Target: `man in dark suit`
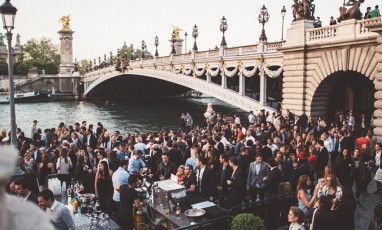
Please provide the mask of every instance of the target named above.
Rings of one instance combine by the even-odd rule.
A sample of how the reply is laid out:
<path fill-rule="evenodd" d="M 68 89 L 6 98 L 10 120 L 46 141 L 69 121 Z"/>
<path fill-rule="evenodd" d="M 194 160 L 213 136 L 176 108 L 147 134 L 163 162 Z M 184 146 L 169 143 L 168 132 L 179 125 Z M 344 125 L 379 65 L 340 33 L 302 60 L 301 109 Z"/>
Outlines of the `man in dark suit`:
<path fill-rule="evenodd" d="M 169 156 L 166 154 L 162 154 L 162 163 L 159 164 L 158 169 L 156 176 L 156 180 L 158 180 L 158 179 L 162 181 L 163 180 L 169 179 L 171 178 L 171 174 L 174 174 L 175 176 L 177 168 L 174 163 L 170 161 Z"/>
<path fill-rule="evenodd" d="M 324 170 L 325 168 L 328 164 L 329 157 L 329 153 L 326 147 L 324 147 L 324 141 L 322 140 L 318 140 L 316 146 L 319 152 L 318 151 L 316 167 L 317 178 L 322 178 L 324 175 Z"/>
<path fill-rule="evenodd" d="M 211 168 L 207 166 L 207 160 L 204 156 L 199 156 L 196 161 L 196 165 L 198 169 L 197 172 L 198 191 L 200 196 L 211 201 L 213 201 L 216 196 L 216 176 L 212 169 Z"/>
<path fill-rule="evenodd" d="M 88 129 L 87 131 L 86 129 L 86 135 L 84 136 L 83 145 L 83 149 L 86 149 L 87 146 L 91 146 L 93 149 L 96 148 L 97 141 L 95 136 L 93 134 L 92 130 Z"/>
<path fill-rule="evenodd" d="M 217 180 L 217 187 L 219 198 L 220 204 L 223 205 L 227 194 L 228 188 L 227 181 L 231 176 L 232 172 L 232 168 L 229 166 L 228 161 L 229 156 L 226 154 L 222 154 L 224 155 L 220 155 L 219 160 L 220 164 L 218 169 Z"/>
<path fill-rule="evenodd" d="M 277 166 L 277 164 L 274 158 L 270 158 L 269 160 L 268 158 L 268 165 L 270 169 L 269 175 L 265 178 L 265 182 L 266 188 L 267 198 L 272 198 L 278 196 L 279 184 L 281 181 L 282 177 L 280 169 Z"/>
<path fill-rule="evenodd" d="M 34 143 L 30 143 L 30 147 L 29 151 L 34 154 L 32 155 L 33 161 L 33 168 L 36 172 L 37 171 L 37 167 L 40 162 L 42 161 L 41 157 L 41 153 L 40 151 Z"/>
<path fill-rule="evenodd" d="M 256 161 L 252 162 L 249 167 L 249 170 L 247 182 L 247 189 L 250 190 L 252 197 L 252 201 L 256 201 L 258 194 L 260 200 L 264 199 L 265 191 L 265 186 L 264 179 L 269 173 L 269 169 L 267 165 L 262 159 L 263 157 L 261 153 L 257 153 L 256 156 Z"/>
<path fill-rule="evenodd" d="M 175 164 L 176 168 L 178 168 L 183 162 L 183 157 L 180 151 L 179 152 L 178 146 L 176 142 L 169 141 L 168 143 L 167 141 L 167 146 L 169 150 L 168 150 L 167 154 L 170 159 L 171 162 Z"/>
<path fill-rule="evenodd" d="M 25 200 L 28 201 L 32 202 L 36 204 L 38 203 L 37 198 L 34 193 L 30 190 L 31 185 L 31 181 L 29 179 L 25 178 L 22 178 L 14 182 L 15 186 L 15 190 L 17 194 L 18 197 L 20 197 Z"/>
<path fill-rule="evenodd" d="M 232 167 L 232 173 L 231 173 L 227 182 L 228 186 L 228 191 L 226 205 L 227 208 L 231 208 L 236 206 L 241 205 L 241 201 L 243 200 L 245 193 L 245 185 L 246 187 L 245 181 L 242 175 L 241 169 L 238 165 L 238 161 L 236 157 L 232 156 L 230 157 L 229 158 L 229 165 L 231 169 Z"/>

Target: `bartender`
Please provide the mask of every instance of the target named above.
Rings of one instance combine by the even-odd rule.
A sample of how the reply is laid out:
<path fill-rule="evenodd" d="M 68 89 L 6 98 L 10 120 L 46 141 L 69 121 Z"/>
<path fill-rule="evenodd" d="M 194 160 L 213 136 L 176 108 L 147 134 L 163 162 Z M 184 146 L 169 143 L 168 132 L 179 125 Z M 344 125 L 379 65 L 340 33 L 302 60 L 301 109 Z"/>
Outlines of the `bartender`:
<path fill-rule="evenodd" d="M 121 187 L 120 199 L 120 220 L 119 222 L 124 230 L 133 230 L 134 228 L 134 217 L 133 212 L 134 206 L 139 208 L 140 203 L 139 196 L 138 198 L 138 193 L 135 189 L 138 183 L 138 176 L 134 174 L 131 174 L 128 179 L 128 185 L 125 185 Z"/>
<path fill-rule="evenodd" d="M 191 193 L 192 193 L 196 192 L 197 180 L 196 176 L 193 173 L 193 166 L 189 165 L 186 165 L 184 169 L 184 172 L 185 176 L 183 181 L 186 189 L 187 195 Z"/>

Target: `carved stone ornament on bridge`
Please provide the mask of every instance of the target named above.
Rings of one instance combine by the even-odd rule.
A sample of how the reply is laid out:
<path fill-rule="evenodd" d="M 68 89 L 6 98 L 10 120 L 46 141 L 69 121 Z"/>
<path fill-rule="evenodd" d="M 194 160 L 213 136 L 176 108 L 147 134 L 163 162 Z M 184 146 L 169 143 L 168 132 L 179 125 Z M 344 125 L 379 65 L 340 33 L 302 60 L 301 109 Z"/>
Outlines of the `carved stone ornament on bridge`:
<path fill-rule="evenodd" d="M 194 69 L 196 76 L 200 77 L 204 75 L 206 71 L 206 68 L 205 67 L 199 68 L 195 67 L 195 71 Z"/>
<path fill-rule="evenodd" d="M 276 78 L 280 76 L 283 70 L 283 66 L 280 66 L 277 70 L 273 71 L 268 68 L 269 67 L 264 66 L 264 71 L 267 76 L 271 78 Z"/>
<path fill-rule="evenodd" d="M 184 75 L 188 75 L 188 76 L 192 74 L 193 72 L 193 67 L 188 67 L 190 68 L 185 68 L 183 72 Z"/>
<path fill-rule="evenodd" d="M 208 74 L 213 77 L 219 76 L 218 75 L 220 72 L 220 66 L 214 66 L 216 67 L 212 67 L 208 69 Z M 216 70 L 213 70 L 214 69 Z"/>
<path fill-rule="evenodd" d="M 340 12 L 340 17 L 336 19 L 340 22 L 344 20 L 353 19 L 362 19 L 362 14 L 360 10 L 360 5 L 366 0 L 358 0 L 360 1 L 353 0 L 349 0 L 347 4 L 345 5 L 350 6 L 352 6 L 348 9 L 344 6 L 339 8 Z"/>
<path fill-rule="evenodd" d="M 227 77 L 232 77 L 236 75 L 238 71 L 238 67 L 234 67 L 234 69 L 230 71 L 227 67 L 226 64 L 223 65 L 224 73 Z"/>
<path fill-rule="evenodd" d="M 315 0 L 294 0 L 294 4 L 292 6 L 292 12 L 294 20 L 293 21 L 305 19 L 313 20 L 314 18 L 315 8 L 315 4 L 311 3 Z"/>

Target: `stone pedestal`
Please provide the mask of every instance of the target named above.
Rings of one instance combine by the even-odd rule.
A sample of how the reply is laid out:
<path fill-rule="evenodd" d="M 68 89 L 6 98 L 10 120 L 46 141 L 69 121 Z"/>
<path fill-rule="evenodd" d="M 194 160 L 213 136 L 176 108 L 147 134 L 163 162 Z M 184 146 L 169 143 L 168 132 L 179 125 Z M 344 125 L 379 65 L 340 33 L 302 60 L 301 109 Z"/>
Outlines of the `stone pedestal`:
<path fill-rule="evenodd" d="M 60 42 L 61 40 L 60 47 L 60 54 L 61 58 L 60 63 L 60 68 L 59 73 L 60 71 L 60 75 L 64 76 L 69 74 L 71 75 L 74 70 L 73 55 L 73 48 L 72 44 L 73 36 L 74 31 L 70 30 L 61 30 L 57 32 L 60 34 Z"/>
<path fill-rule="evenodd" d="M 287 38 L 285 44 L 281 50 L 284 54 L 283 59 L 284 68 L 283 91 L 283 99 L 282 104 L 283 114 L 287 108 L 288 109 L 295 114 L 301 114 L 306 112 L 305 101 L 305 88 L 307 75 L 306 66 L 306 52 L 305 48 L 306 40 L 306 30 L 314 28 L 312 20 L 301 20 L 292 22 L 291 27 L 288 29 L 286 34 Z"/>
<path fill-rule="evenodd" d="M 182 48 L 183 46 L 183 42 L 184 40 L 180 38 L 178 38 L 177 40 L 176 38 L 175 45 L 175 49 L 176 55 L 182 54 L 183 52 Z"/>
<path fill-rule="evenodd" d="M 286 36 L 286 42 L 284 46 L 286 47 L 288 46 L 292 46 L 301 45 L 301 46 L 305 45 L 306 39 L 306 30 L 314 28 L 312 20 L 300 20 L 292 22 L 291 27 L 287 29 Z"/>

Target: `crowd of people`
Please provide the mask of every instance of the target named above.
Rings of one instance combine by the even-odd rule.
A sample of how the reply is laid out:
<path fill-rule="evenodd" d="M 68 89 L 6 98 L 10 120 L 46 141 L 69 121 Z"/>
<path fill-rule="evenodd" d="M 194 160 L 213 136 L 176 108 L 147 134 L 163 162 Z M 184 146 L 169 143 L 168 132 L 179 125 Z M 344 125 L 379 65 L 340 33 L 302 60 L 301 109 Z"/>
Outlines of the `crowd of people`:
<path fill-rule="evenodd" d="M 25 178 L 10 182 L 8 191 L 45 208 L 53 222 L 59 226 L 67 224 L 68 228 L 73 225 L 66 214 L 64 219 L 57 222 L 56 214 L 52 214 L 57 206 L 61 213 L 63 208 L 46 189 L 48 175 L 57 174 L 70 183 L 72 177 L 83 186 L 83 192 L 95 194 L 102 210 L 112 213 L 117 211 L 122 217 L 120 223 L 125 229 L 133 229 L 133 205 L 139 205 L 139 198 L 134 188 L 140 183 L 143 174 L 150 182 L 170 179 L 172 174 L 177 176 L 178 183 L 185 186 L 187 193 L 193 193 L 229 209 L 239 206 L 244 203 L 273 198 L 286 193 L 296 193 L 297 206 L 291 207 L 287 220 L 291 222 L 290 229 L 304 229 L 310 225 L 312 229 L 354 229 L 354 213 L 357 206 L 361 206 L 360 196 L 368 196 L 367 187 L 375 175 L 378 190 L 373 192 L 380 195 L 382 200 L 382 182 L 381 145 L 373 134 L 373 116 L 368 122 L 363 114 L 357 121 L 351 110 L 347 113 L 338 112 L 330 124 L 320 117 L 316 120 L 305 114 L 298 116 L 287 110 L 285 114 L 261 111 L 256 115 L 252 110 L 246 118 L 236 114 L 221 114 L 211 111 L 205 115 L 205 126 L 194 126 L 191 115 L 182 113 L 179 119 L 179 129 L 145 133 L 135 132 L 122 135 L 118 130 L 111 132 L 99 122 L 94 126 L 85 121 L 71 125 L 61 122 L 57 128 L 39 129 L 36 119 L 27 132 L 17 129 L 20 168 L 25 172 Z M 9 136 L 4 129 L 0 134 L 0 143 L 10 143 Z"/>

